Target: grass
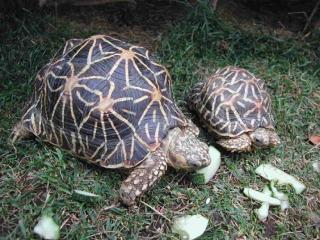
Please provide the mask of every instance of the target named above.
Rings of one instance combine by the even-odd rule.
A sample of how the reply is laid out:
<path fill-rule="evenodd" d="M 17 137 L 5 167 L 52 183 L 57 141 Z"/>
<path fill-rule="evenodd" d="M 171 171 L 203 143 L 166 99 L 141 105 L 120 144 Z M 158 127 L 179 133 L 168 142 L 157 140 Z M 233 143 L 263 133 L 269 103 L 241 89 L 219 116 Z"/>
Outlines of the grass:
<path fill-rule="evenodd" d="M 179 104 L 186 114 L 192 117 L 186 110 L 184 98 L 193 84 L 213 72 L 215 68 L 235 64 L 246 68 L 265 80 L 272 96 L 277 130 L 283 142 L 278 148 L 246 154 L 234 155 L 223 153 L 223 164 L 215 178 L 206 186 L 192 186 L 185 174 L 170 171 L 142 200 L 170 219 L 177 215 L 199 213 L 210 218 L 209 227 L 201 239 L 235 239 L 245 235 L 248 239 L 315 239 L 320 236 L 319 226 L 320 222 L 320 177 L 312 168 L 311 163 L 320 159 L 320 151 L 308 143 L 308 136 L 313 133 L 320 133 L 320 63 L 319 32 L 303 42 L 297 37 L 283 37 L 257 30 L 229 24 L 227 19 L 222 19 L 211 11 L 204 2 L 199 2 L 197 6 L 187 10 L 190 14 L 182 20 L 174 22 L 160 38 L 157 32 L 149 46 L 156 46 L 156 54 L 160 61 L 168 67 L 174 79 L 174 93 Z M 21 115 L 23 106 L 32 92 L 32 83 L 38 69 L 45 64 L 66 39 L 74 37 L 85 37 L 95 33 L 108 33 L 110 27 L 103 21 L 96 25 L 97 18 L 84 19 L 77 9 L 56 16 L 53 12 L 32 12 L 25 10 L 15 14 L 5 14 L 1 16 L 0 35 L 0 160 L 0 239 L 37 239 L 32 230 L 42 212 L 51 212 L 58 223 L 62 226 L 61 233 L 62 239 L 178 239 L 170 230 L 171 223 L 140 201 L 136 208 L 128 209 L 116 205 L 118 200 L 117 190 L 125 176 L 121 172 L 107 171 L 84 163 L 56 148 L 38 141 L 29 141 L 18 145 L 16 153 L 7 143 L 11 128 Z M 270 163 L 298 177 L 307 185 L 307 191 L 302 195 L 296 195 L 290 187 L 281 188 L 289 194 L 292 208 L 283 214 L 276 208 L 272 208 L 269 219 L 266 223 L 260 223 L 252 212 L 256 204 L 246 199 L 239 190 L 247 185 L 261 190 L 266 182 L 254 174 L 254 170 L 260 163 Z M 80 189 L 102 195 L 102 199 L 95 202 L 82 202 L 72 197 L 72 189 Z M 121 26 L 118 31 L 138 43 L 141 39 L 120 30 L 129 28 Z M 214 145 L 214 140 L 204 133 L 202 137 Z M 103 10 L 95 10 L 99 16 L 103 16 Z M 204 204 L 207 198 L 212 199 L 208 205 Z M 117 27 L 118 22 L 109 23 Z"/>

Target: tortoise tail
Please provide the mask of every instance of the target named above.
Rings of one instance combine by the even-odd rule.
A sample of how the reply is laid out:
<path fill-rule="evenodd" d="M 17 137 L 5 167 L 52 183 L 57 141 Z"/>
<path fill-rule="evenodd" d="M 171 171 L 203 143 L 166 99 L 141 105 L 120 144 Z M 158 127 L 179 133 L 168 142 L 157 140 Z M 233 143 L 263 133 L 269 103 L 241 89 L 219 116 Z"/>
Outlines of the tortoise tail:
<path fill-rule="evenodd" d="M 24 139 L 30 138 L 31 137 L 40 135 L 43 130 L 42 125 L 41 117 L 40 117 L 35 105 L 31 105 L 27 110 L 23 116 L 21 120 L 16 123 L 12 130 L 10 138 L 10 142 L 13 144 L 17 141 Z"/>

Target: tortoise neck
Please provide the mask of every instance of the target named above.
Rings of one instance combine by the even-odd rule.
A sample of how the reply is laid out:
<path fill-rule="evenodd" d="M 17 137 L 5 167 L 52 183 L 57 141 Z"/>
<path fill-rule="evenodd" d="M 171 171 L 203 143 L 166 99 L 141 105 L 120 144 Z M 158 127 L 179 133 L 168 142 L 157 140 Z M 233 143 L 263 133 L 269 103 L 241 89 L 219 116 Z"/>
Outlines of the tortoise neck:
<path fill-rule="evenodd" d="M 174 148 L 174 145 L 179 135 L 180 135 L 182 131 L 179 127 L 175 127 L 177 128 L 170 129 L 167 135 L 162 144 L 162 146 L 163 150 L 166 155 L 168 163 L 168 164 L 172 166 L 173 164 L 171 163 L 169 155 L 170 149 Z"/>

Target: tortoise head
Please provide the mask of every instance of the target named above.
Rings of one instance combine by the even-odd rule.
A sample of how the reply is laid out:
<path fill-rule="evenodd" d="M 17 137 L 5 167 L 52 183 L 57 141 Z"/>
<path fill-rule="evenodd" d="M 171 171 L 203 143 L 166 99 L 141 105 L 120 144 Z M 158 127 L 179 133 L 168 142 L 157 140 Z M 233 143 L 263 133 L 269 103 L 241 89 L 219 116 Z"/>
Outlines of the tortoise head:
<path fill-rule="evenodd" d="M 176 128 L 170 131 L 172 132 L 170 141 L 168 148 L 168 157 L 169 165 L 177 169 L 180 169 L 188 171 L 192 171 L 209 165 L 211 160 L 209 154 L 209 150 L 208 145 L 201 141 L 197 138 L 199 131 L 197 127 L 193 125 L 189 126 L 184 129 Z"/>
<path fill-rule="evenodd" d="M 249 136 L 251 139 L 253 145 L 257 148 L 263 148 L 275 146 L 279 145 L 281 141 L 280 140 L 279 136 L 277 134 L 273 129 L 259 128 L 249 134 Z"/>

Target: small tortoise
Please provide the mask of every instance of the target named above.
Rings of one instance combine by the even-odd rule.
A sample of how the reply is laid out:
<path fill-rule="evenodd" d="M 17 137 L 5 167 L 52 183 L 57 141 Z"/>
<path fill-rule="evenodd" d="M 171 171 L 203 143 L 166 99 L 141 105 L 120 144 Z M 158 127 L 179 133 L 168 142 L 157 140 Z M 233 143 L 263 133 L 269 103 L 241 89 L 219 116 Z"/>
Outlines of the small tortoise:
<path fill-rule="evenodd" d="M 255 148 L 264 148 L 280 144 L 280 140 L 274 129 L 274 122 L 271 110 L 271 100 L 269 95 L 266 90 L 263 80 L 257 78 L 251 73 L 245 69 L 232 66 L 228 66 L 218 70 L 204 82 L 200 82 L 193 88 L 189 97 L 189 105 L 191 110 L 194 110 L 208 129 L 212 131 L 218 140 L 218 144 L 230 151 L 236 151 L 238 152 L 249 151 Z"/>
<path fill-rule="evenodd" d="M 31 136 L 36 136 L 46 141 L 69 151 L 76 156 L 105 168 L 133 168 L 131 173 L 121 186 L 120 197 L 124 204 L 131 205 L 135 203 L 135 199 L 150 188 L 165 172 L 168 165 L 177 169 L 192 170 L 207 166 L 210 162 L 208 146 L 197 138 L 199 130 L 193 123 L 184 116 L 175 103 L 172 92 L 171 78 L 165 67 L 157 63 L 145 48 L 129 44 L 108 36 L 98 35 L 85 39 L 72 39 L 66 42 L 64 48 L 59 51 L 52 60 L 39 71 L 35 81 L 35 89 L 31 100 L 21 120 L 15 126 L 13 130 L 13 141 Z"/>

